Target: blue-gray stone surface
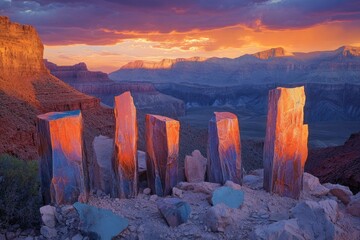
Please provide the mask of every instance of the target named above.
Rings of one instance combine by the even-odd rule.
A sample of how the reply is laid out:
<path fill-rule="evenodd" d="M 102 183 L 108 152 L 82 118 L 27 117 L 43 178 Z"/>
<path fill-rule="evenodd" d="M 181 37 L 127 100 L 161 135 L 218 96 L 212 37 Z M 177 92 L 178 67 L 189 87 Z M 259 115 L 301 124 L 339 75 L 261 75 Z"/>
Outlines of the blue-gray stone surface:
<path fill-rule="evenodd" d="M 98 208 L 82 203 L 77 202 L 73 205 L 79 214 L 80 219 L 80 223 L 79 228 L 83 231 L 91 234 L 92 238 L 104 240 L 109 240 L 121 233 L 125 229 L 128 227 L 128 221 L 127 219 L 115 214 L 109 210 Z"/>
<path fill-rule="evenodd" d="M 212 193 L 211 202 L 214 206 L 220 203 L 224 203 L 226 205 L 231 208 L 238 208 L 243 204 L 244 200 L 244 193 L 242 190 L 238 190 L 225 186 L 224 186 L 217 189 Z"/>
<path fill-rule="evenodd" d="M 190 205 L 186 202 L 176 198 L 166 198 L 157 203 L 158 208 L 161 213 L 165 219 L 169 226 L 174 227 L 186 222 L 187 222 L 188 219 L 190 215 L 191 211 Z"/>

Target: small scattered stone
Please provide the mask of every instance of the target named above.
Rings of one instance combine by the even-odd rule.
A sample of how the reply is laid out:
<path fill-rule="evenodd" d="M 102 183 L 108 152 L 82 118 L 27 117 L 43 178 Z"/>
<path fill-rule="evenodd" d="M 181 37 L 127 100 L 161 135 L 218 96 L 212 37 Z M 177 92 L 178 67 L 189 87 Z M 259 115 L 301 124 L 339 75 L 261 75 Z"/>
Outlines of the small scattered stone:
<path fill-rule="evenodd" d="M 72 240 L 82 240 L 83 238 L 84 237 L 80 234 L 77 234 L 70 239 Z"/>
<path fill-rule="evenodd" d="M 157 202 L 157 204 L 158 208 L 162 215 L 165 219 L 169 226 L 174 227 L 186 222 L 187 222 L 188 219 L 190 215 L 191 211 L 190 205 L 186 202 L 176 198 L 166 198 L 161 201 Z"/>
<path fill-rule="evenodd" d="M 154 194 L 155 195 L 151 195 L 149 199 L 150 201 L 154 201 L 155 202 L 158 198 L 158 196 Z"/>
<path fill-rule="evenodd" d="M 207 211 L 205 219 L 206 226 L 214 232 L 224 232 L 226 227 L 227 226 L 232 222 L 231 213 L 229 207 L 222 203 L 221 203 L 214 206 L 212 207 Z"/>
<path fill-rule="evenodd" d="M 182 190 L 175 187 L 174 186 L 172 190 L 173 196 L 181 198 L 183 197 L 183 191 Z"/>
<path fill-rule="evenodd" d="M 146 188 L 143 190 L 143 194 L 148 195 L 150 195 L 151 191 L 151 189 L 150 188 Z"/>
<path fill-rule="evenodd" d="M 40 232 L 45 238 L 50 239 L 55 238 L 57 237 L 57 233 L 56 229 L 48 227 L 49 226 L 42 226 L 40 230 Z"/>
<path fill-rule="evenodd" d="M 55 208 L 53 206 L 47 205 L 42 207 L 41 206 L 40 211 L 42 220 L 45 225 L 51 228 L 54 228 L 56 224 L 55 212 Z"/>

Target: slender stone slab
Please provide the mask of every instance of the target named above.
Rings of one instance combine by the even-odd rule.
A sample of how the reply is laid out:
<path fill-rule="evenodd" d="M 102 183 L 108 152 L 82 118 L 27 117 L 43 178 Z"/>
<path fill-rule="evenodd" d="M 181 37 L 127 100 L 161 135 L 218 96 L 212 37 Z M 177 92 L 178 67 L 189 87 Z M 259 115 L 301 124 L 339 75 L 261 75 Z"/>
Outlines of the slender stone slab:
<path fill-rule="evenodd" d="M 71 204 L 77 202 L 80 196 L 80 200 L 86 200 L 88 193 L 85 182 L 85 162 L 83 150 L 83 124 L 81 112 L 78 110 L 75 111 L 61 112 L 52 112 L 37 116 L 37 125 L 39 140 L 39 144 L 38 148 L 40 157 L 41 183 L 41 188 L 42 194 L 45 204 L 51 203 L 62 204 Z"/>
<path fill-rule="evenodd" d="M 300 192 L 302 188 L 302 182 L 304 167 L 308 152 L 307 146 L 308 140 L 308 126 L 303 124 L 305 99 L 304 87 L 290 88 L 283 88 L 279 87 L 269 92 L 268 114 L 267 119 L 267 125 L 264 149 L 264 189 L 269 192 L 293 198 L 299 198 Z"/>
<path fill-rule="evenodd" d="M 114 151 L 114 140 L 105 136 L 100 135 L 95 137 L 93 141 L 94 159 L 90 181 L 92 190 L 100 190 L 106 194 L 111 194 L 113 189 L 113 177 L 114 173 L 112 163 L 112 159 Z"/>
<path fill-rule="evenodd" d="M 137 150 L 137 144 L 138 132 L 136 116 L 136 109 L 130 92 L 127 92 L 115 97 L 114 111 L 115 115 L 115 137 L 114 141 L 115 147 L 114 157 L 115 175 L 118 187 L 116 195 L 121 198 L 127 198 L 136 197 L 138 190 L 138 173 Z"/>
<path fill-rule="evenodd" d="M 179 143 L 179 135 L 180 123 L 173 119 L 167 117 L 156 115 L 148 115 L 146 117 L 146 159 L 148 183 L 153 193 L 157 194 L 159 196 L 164 196 L 170 194 L 172 189 L 178 183 L 178 165 Z"/>
<path fill-rule="evenodd" d="M 236 115 L 228 112 L 215 112 L 214 115 L 209 122 L 208 149 L 208 170 L 207 168 L 208 180 L 211 182 L 223 184 L 228 180 L 230 180 L 241 185 L 242 181 L 241 154 L 241 148 L 239 126 Z"/>

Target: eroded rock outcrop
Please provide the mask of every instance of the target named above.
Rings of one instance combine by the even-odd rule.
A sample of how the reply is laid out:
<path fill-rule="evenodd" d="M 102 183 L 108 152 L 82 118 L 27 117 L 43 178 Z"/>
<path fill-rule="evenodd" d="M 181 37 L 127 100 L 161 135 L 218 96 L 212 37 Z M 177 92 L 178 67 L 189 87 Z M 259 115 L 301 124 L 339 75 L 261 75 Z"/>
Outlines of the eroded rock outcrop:
<path fill-rule="evenodd" d="M 38 156 L 36 148 L 36 115 L 52 111 L 63 111 L 79 109 L 91 109 L 99 107 L 99 99 L 88 96 L 77 91 L 53 76 L 50 75 L 43 62 L 43 46 L 36 31 L 32 26 L 18 24 L 12 22 L 6 17 L 0 16 L 0 103 L 0 131 L 2 134 L 0 141 L 0 153 L 8 153 L 26 159 L 37 159 Z"/>
<path fill-rule="evenodd" d="M 228 180 L 241 184 L 242 180 L 241 155 L 241 148 L 239 126 L 238 120 L 235 114 L 227 112 L 215 112 L 213 118 L 209 122 L 208 151 L 208 167 L 207 172 L 209 181 L 212 182 L 224 184 Z"/>
<path fill-rule="evenodd" d="M 269 192 L 298 199 L 302 186 L 302 179 L 304 170 L 304 166 L 308 152 L 307 148 L 308 134 L 308 126 L 303 124 L 305 99 L 304 87 L 292 88 L 277 88 L 269 91 L 269 99 L 267 123 L 266 135 L 264 149 L 264 189 Z"/>
<path fill-rule="evenodd" d="M 114 109 L 115 117 L 115 131 L 114 164 L 113 164 L 116 175 L 116 188 L 118 188 L 115 195 L 123 198 L 127 198 L 136 196 L 138 191 L 138 173 L 137 150 L 138 127 L 137 126 L 136 109 L 130 92 L 126 92 L 114 98 L 115 100 L 115 105 Z"/>
<path fill-rule="evenodd" d="M 99 71 L 89 71 L 86 64 L 82 62 L 74 65 L 72 66 L 59 66 L 54 63 L 47 61 L 49 60 L 44 60 L 44 63 L 46 67 L 50 70 L 51 74 L 52 74 L 65 82 L 70 84 L 75 83 L 84 83 L 99 82 L 106 83 L 106 82 L 110 83 L 113 82 L 109 79 L 107 74 Z"/>
<path fill-rule="evenodd" d="M 173 119 L 167 117 L 156 115 L 146 115 L 146 153 L 147 171 L 148 183 L 153 193 L 162 196 L 170 194 L 173 187 L 177 184 L 178 178 L 178 165 L 179 143 L 179 135 L 180 123 Z"/>
<path fill-rule="evenodd" d="M 88 194 L 86 189 L 85 178 L 86 165 L 84 164 L 83 135 L 83 123 L 82 116 L 80 111 L 69 111 L 67 112 L 52 112 L 38 116 L 39 152 L 40 157 L 41 181 L 41 189 L 43 197 L 45 203 L 71 204 L 79 200 L 86 200 Z"/>

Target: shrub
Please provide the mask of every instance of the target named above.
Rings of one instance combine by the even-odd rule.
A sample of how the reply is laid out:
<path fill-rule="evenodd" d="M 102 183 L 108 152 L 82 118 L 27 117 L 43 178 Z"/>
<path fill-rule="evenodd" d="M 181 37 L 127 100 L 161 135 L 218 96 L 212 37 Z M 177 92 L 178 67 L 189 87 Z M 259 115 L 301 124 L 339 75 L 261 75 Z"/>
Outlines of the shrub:
<path fill-rule="evenodd" d="M 39 192 L 39 180 L 38 161 L 26 161 L 7 155 L 0 155 L 0 221 L 3 225 L 3 227 L 13 224 L 18 224 L 23 228 L 40 226 L 40 216 L 39 209 L 41 205 L 41 198 Z"/>

